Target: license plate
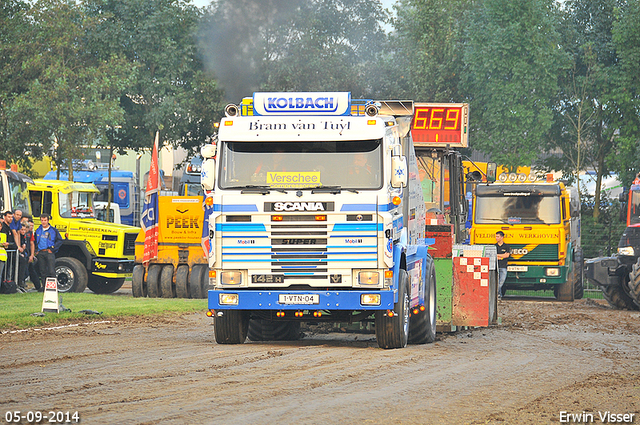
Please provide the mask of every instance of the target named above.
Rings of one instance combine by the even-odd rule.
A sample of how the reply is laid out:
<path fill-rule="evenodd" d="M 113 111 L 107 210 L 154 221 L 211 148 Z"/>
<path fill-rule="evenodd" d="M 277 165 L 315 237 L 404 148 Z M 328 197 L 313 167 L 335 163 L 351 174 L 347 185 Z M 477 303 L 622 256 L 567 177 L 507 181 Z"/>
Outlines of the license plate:
<path fill-rule="evenodd" d="M 507 271 L 518 272 L 524 272 L 528 271 L 528 266 L 508 266 L 507 269 Z"/>
<path fill-rule="evenodd" d="M 319 304 L 319 294 L 279 294 L 279 304 L 305 304 L 309 305 L 314 304 Z"/>

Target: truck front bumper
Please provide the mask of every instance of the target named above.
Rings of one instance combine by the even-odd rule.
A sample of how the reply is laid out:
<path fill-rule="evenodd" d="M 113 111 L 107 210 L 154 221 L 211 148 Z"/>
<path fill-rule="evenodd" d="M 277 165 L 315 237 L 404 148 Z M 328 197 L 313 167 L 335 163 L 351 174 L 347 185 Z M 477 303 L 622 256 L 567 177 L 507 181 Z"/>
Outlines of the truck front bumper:
<path fill-rule="evenodd" d="M 131 259 L 101 258 L 92 258 L 91 270 L 92 274 L 99 276 L 110 278 L 114 278 L 127 277 L 131 276 L 135 261 Z"/>
<path fill-rule="evenodd" d="M 511 287 L 533 285 L 557 285 L 564 284 L 567 280 L 568 266 L 548 266 L 526 265 L 527 271 L 508 271 L 505 283 Z M 559 276 L 549 276 L 545 273 L 547 268 L 555 268 L 559 269 Z"/>
<path fill-rule="evenodd" d="M 208 308 L 212 310 L 223 309 L 252 310 L 347 310 L 351 311 L 370 310 L 384 310 L 393 309 L 396 295 L 394 291 L 389 290 L 381 291 L 346 290 L 340 291 L 301 291 L 273 290 L 208 290 Z M 380 295 L 380 305 L 363 304 L 362 300 L 364 295 Z M 222 303 L 222 298 L 237 293 L 237 304 Z"/>

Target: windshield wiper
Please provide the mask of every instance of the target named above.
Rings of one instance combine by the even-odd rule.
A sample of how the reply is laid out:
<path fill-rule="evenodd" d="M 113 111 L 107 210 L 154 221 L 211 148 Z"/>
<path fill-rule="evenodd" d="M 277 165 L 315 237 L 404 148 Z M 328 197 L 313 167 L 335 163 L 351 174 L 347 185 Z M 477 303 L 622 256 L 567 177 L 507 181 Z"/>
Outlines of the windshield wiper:
<path fill-rule="evenodd" d="M 248 185 L 244 186 L 238 186 L 228 187 L 224 189 L 231 190 L 241 190 L 241 193 L 249 193 L 258 192 L 262 194 L 268 194 L 272 190 L 278 191 L 283 193 L 287 193 L 284 189 L 278 188 L 273 188 L 267 185 Z"/>
<path fill-rule="evenodd" d="M 313 187 L 309 188 L 305 188 L 307 189 L 311 189 L 311 193 L 326 193 L 324 192 L 335 194 L 341 193 L 342 189 L 342 187 L 338 185 L 328 186 L 330 185 L 321 185 Z M 358 193 L 356 190 L 352 189 L 344 189 L 346 190 L 354 193 Z"/>

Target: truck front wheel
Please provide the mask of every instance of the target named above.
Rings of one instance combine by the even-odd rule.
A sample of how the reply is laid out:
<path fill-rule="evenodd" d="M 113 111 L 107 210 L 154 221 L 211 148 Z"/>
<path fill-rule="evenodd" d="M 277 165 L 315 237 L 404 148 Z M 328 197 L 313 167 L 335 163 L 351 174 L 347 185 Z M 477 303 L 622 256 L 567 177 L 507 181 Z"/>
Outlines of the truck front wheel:
<path fill-rule="evenodd" d="M 72 257 L 61 257 L 56 259 L 55 264 L 55 270 L 58 283 L 58 292 L 84 292 L 88 283 L 88 274 L 86 269 L 80 261 Z"/>
<path fill-rule="evenodd" d="M 112 293 L 116 291 L 121 288 L 124 283 L 125 278 L 107 278 L 93 275 L 89 275 L 89 279 L 87 285 L 90 290 L 97 294 L 107 294 Z"/>
<path fill-rule="evenodd" d="M 425 286 L 424 291 L 425 297 L 424 304 L 425 310 L 411 316 L 409 331 L 409 343 L 416 344 L 432 343 L 435 339 L 436 333 L 436 278 L 434 269 L 432 266 L 430 275 L 430 279 L 425 279 Z"/>
<path fill-rule="evenodd" d="M 639 310 L 638 306 L 634 303 L 632 298 L 625 291 L 621 286 L 617 285 L 610 285 L 608 286 L 601 286 L 603 296 L 611 306 L 617 309 L 624 310 Z M 620 284 L 625 285 L 628 283 L 625 281 Z"/>
<path fill-rule="evenodd" d="M 379 347 L 387 349 L 396 348 L 402 348 L 406 346 L 408 341 L 409 327 L 409 316 L 410 312 L 409 303 L 410 301 L 409 296 L 410 292 L 409 281 L 406 271 L 401 269 L 399 272 L 399 279 L 398 300 L 394 307 L 392 316 L 387 311 L 377 311 L 375 315 L 375 323 L 376 337 Z"/>
<path fill-rule="evenodd" d="M 629 294 L 636 306 L 640 306 L 640 257 L 637 261 L 633 266 L 631 271 L 629 274 L 629 283 L 628 281 Z"/>
<path fill-rule="evenodd" d="M 218 344 L 242 344 L 246 340 L 249 322 L 249 313 L 241 310 L 216 310 L 214 316 L 214 333 L 215 339 Z"/>

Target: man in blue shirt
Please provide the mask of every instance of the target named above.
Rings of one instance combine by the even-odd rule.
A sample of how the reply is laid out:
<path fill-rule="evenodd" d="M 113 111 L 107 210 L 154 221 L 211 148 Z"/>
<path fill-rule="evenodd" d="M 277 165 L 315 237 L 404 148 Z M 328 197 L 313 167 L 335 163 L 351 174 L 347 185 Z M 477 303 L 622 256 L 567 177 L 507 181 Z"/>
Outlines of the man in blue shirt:
<path fill-rule="evenodd" d="M 41 226 L 35 231 L 35 245 L 39 266 L 41 279 L 45 281 L 47 277 L 56 277 L 55 270 L 55 254 L 63 243 L 62 237 L 56 228 L 49 224 L 50 216 L 44 213 L 41 217 Z"/>

